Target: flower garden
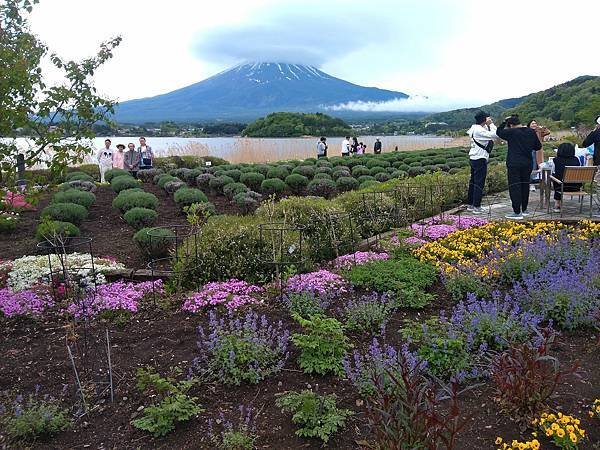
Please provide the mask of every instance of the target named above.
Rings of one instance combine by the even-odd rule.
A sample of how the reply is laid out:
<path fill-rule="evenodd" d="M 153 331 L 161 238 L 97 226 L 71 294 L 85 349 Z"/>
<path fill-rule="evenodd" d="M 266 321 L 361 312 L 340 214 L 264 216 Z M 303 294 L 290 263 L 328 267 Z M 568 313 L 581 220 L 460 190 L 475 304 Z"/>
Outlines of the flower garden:
<path fill-rule="evenodd" d="M 442 171 L 364 182 L 345 192 L 310 189 L 294 192 L 283 173 L 306 167 L 330 176 L 375 164 L 333 158 L 320 162 L 272 165 L 260 185 L 242 168 L 170 168 L 171 173 L 140 173 L 140 181 L 116 171 L 107 175 L 111 186 L 99 186 L 82 171 L 39 195 L 36 211 L 20 209 L 15 230 L 7 230 L 4 240 L 9 256 L 0 261 L 0 446 L 8 448 L 187 448 L 250 449 L 259 448 L 484 449 L 594 449 L 600 444 L 600 222 L 496 222 L 444 212 L 465 199 L 465 171 Z M 35 241 L 58 235 L 67 240 L 90 234 L 97 245 L 92 271 L 90 253 L 68 254 L 65 270 L 73 274 L 77 290 L 50 271 L 48 257 L 37 253 Z M 175 220 L 197 231 L 186 240 L 186 257 L 147 238 L 147 229 Z M 69 354 L 82 347 L 86 337 L 106 336 L 110 357 L 110 373 L 103 355 L 92 368 Z M 163 255 L 174 258 L 171 276 L 140 279 L 123 274 Z M 110 232 L 106 238 L 89 223 L 118 220 L 120 252 L 110 253 Z M 505 189 L 505 174 L 499 166 L 490 168 L 489 191 Z M 275 177 L 287 185 L 280 191 L 261 186 Z M 427 192 L 431 201 L 421 205 L 418 192 Z M 402 169 L 392 154 L 388 168 Z M 112 400 L 104 386 L 109 379 L 114 391 Z M 50 258 L 53 268 L 62 264 L 57 255 Z M 76 378 L 73 366 L 87 368 Z"/>

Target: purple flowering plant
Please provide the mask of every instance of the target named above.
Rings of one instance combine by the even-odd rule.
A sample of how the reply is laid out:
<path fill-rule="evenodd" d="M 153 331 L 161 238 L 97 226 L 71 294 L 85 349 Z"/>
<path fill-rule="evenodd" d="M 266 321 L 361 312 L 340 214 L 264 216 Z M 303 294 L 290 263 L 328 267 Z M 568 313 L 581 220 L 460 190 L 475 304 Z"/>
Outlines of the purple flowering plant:
<path fill-rule="evenodd" d="M 327 270 L 323 269 L 318 271 L 305 274 L 300 274 L 289 277 L 286 283 L 286 291 L 289 293 L 295 293 L 310 292 L 316 295 L 329 295 L 337 297 L 348 292 L 349 288 L 348 283 L 339 275 Z"/>
<path fill-rule="evenodd" d="M 197 343 L 199 353 L 192 363 L 192 371 L 196 373 L 201 377 L 213 380 L 217 380 L 229 385 L 239 385 L 244 382 L 255 384 L 272 374 L 279 372 L 284 366 L 289 356 L 288 348 L 289 332 L 284 327 L 281 321 L 275 324 L 269 322 L 266 316 L 250 311 L 243 317 L 234 317 L 231 311 L 226 315 L 219 318 L 215 311 L 209 311 L 209 323 L 207 327 L 198 327 L 199 339 Z"/>
<path fill-rule="evenodd" d="M 337 257 L 337 258 L 332 261 L 332 266 L 337 270 L 342 270 L 349 269 L 356 265 L 361 265 L 371 261 L 380 260 L 386 260 L 390 258 L 389 254 L 382 252 L 378 252 L 368 251 L 364 252 L 360 251 L 356 251 L 358 252 Z"/>
<path fill-rule="evenodd" d="M 303 318 L 309 318 L 311 315 L 324 314 L 334 300 L 334 293 L 318 294 L 308 291 L 306 292 L 292 292 L 284 294 L 282 300 L 286 308 L 292 315 L 296 314 Z"/>
<path fill-rule="evenodd" d="M 264 293 L 263 288 L 237 279 L 232 279 L 222 282 L 212 282 L 205 285 L 196 293 L 187 298 L 182 307 L 182 310 L 187 312 L 196 313 L 210 306 L 216 306 L 223 305 L 229 310 L 234 310 L 245 305 L 259 303 L 261 297 Z"/>
<path fill-rule="evenodd" d="M 208 434 L 211 441 L 216 448 L 226 450 L 232 449 L 239 450 L 251 450 L 255 448 L 255 442 L 257 438 L 256 423 L 256 418 L 252 406 L 248 405 L 240 405 L 238 408 L 238 416 L 233 419 L 229 420 L 221 410 L 218 422 L 211 418 L 207 421 L 209 429 Z"/>
<path fill-rule="evenodd" d="M 2 288 L 0 291 L 0 312 L 7 317 L 15 317 L 19 316 L 38 317 L 42 315 L 47 309 L 54 306 L 54 302 L 51 296 L 32 290 L 25 290 L 18 292 L 13 292 L 8 288 Z"/>
<path fill-rule="evenodd" d="M 364 295 L 358 298 L 353 298 L 348 301 L 342 309 L 342 315 L 345 320 L 345 328 L 352 331 L 370 332 L 379 331 L 383 334 L 387 323 L 391 315 L 397 307 L 395 299 L 387 294 L 372 293 L 368 295 Z"/>

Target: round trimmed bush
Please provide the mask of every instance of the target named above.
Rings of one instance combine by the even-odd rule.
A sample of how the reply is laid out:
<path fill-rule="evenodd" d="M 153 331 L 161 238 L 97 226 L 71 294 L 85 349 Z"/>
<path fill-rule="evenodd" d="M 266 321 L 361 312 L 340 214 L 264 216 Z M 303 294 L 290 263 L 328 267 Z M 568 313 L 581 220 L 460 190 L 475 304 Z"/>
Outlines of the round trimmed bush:
<path fill-rule="evenodd" d="M 97 185 L 93 182 L 82 180 L 71 180 L 73 181 L 63 183 L 63 184 L 59 185 L 59 191 L 65 191 L 71 189 L 76 189 L 82 191 L 94 193 L 97 189 Z"/>
<path fill-rule="evenodd" d="M 188 186 L 185 182 L 179 179 L 176 180 L 167 182 L 164 187 L 164 189 L 167 193 L 172 194 L 173 194 L 179 190 Z"/>
<path fill-rule="evenodd" d="M 119 193 L 119 195 L 112 201 L 112 206 L 124 212 L 136 207 L 151 209 L 156 210 L 159 204 L 158 198 L 153 194 L 139 190 L 126 190 Z"/>
<path fill-rule="evenodd" d="M 127 175 L 131 176 L 129 172 L 123 169 L 122 169 L 114 168 L 116 169 L 111 169 L 105 172 L 105 178 L 107 182 L 111 183 L 112 179 L 117 177 L 120 176 Z"/>
<path fill-rule="evenodd" d="M 200 190 L 195 188 L 183 187 L 175 192 L 174 197 L 175 202 L 181 207 L 190 206 L 191 204 L 208 202 L 207 196 Z"/>
<path fill-rule="evenodd" d="M 68 222 L 54 221 L 44 221 L 39 224 L 36 230 L 36 239 L 41 242 L 47 240 L 52 241 L 52 239 L 59 236 L 63 238 L 80 236 L 80 231 L 78 227 L 72 223 Z"/>
<path fill-rule="evenodd" d="M 263 174 L 256 172 L 249 172 L 243 173 L 240 177 L 240 182 L 247 186 L 249 188 L 255 191 L 259 190 L 262 182 L 265 180 L 265 176 Z"/>
<path fill-rule="evenodd" d="M 334 166 L 333 170 L 332 168 L 333 172 L 334 173 L 338 171 L 346 171 L 351 172 L 351 170 L 348 166 L 344 165 L 336 165 L 338 166 Z"/>
<path fill-rule="evenodd" d="M 87 218 L 88 212 L 85 207 L 74 203 L 55 203 L 49 205 L 43 209 L 40 217 L 43 219 L 47 218 L 51 220 L 65 222 L 69 222 L 77 225 Z"/>
<path fill-rule="evenodd" d="M 408 173 L 406 171 L 402 170 L 395 170 L 391 175 L 392 178 L 396 178 L 399 179 L 408 177 Z"/>
<path fill-rule="evenodd" d="M 335 171 L 332 176 L 333 179 L 336 180 L 346 177 L 352 177 L 350 172 L 345 170 L 341 170 L 339 171 Z"/>
<path fill-rule="evenodd" d="M 391 179 L 391 177 L 388 173 L 384 172 L 380 172 L 382 173 L 377 173 L 375 176 L 375 180 L 381 182 L 385 182 Z"/>
<path fill-rule="evenodd" d="M 254 166 L 254 172 L 260 173 L 266 177 L 268 172 L 272 167 L 272 166 L 264 164 L 257 164 L 255 165 Z"/>
<path fill-rule="evenodd" d="M 360 184 L 359 189 L 363 189 L 379 185 L 380 184 L 378 181 L 374 180 L 368 180 Z"/>
<path fill-rule="evenodd" d="M 417 161 L 409 163 L 409 167 L 422 167 L 422 164 L 420 160 Z"/>
<path fill-rule="evenodd" d="M 152 168 L 154 169 L 143 169 L 138 171 L 137 174 L 138 179 L 139 179 L 143 182 L 150 182 L 158 175 L 162 175 L 164 171 L 160 169 L 156 169 Z"/>
<path fill-rule="evenodd" d="M 330 167 L 317 167 L 315 171 L 315 174 L 324 173 L 330 175 L 332 175 L 333 171 Z"/>
<path fill-rule="evenodd" d="M 238 182 L 242 173 L 239 169 L 232 169 L 224 171 L 222 175 L 227 176 L 231 178 L 236 182 Z"/>
<path fill-rule="evenodd" d="M 324 179 L 328 180 L 332 180 L 332 176 L 326 173 L 316 173 L 313 179 L 313 180 Z"/>
<path fill-rule="evenodd" d="M 156 222 L 158 215 L 154 210 L 146 208 L 135 207 L 129 210 L 125 213 L 123 217 L 126 222 L 133 227 L 139 230 L 139 229 L 153 225 Z"/>
<path fill-rule="evenodd" d="M 314 158 L 308 158 L 300 162 L 299 166 L 312 166 L 314 167 L 317 160 Z"/>
<path fill-rule="evenodd" d="M 332 168 L 333 166 L 333 164 L 327 160 L 325 159 L 318 159 L 315 164 L 318 167 L 323 167 Z"/>
<path fill-rule="evenodd" d="M 203 173 L 205 173 L 200 169 L 190 169 L 186 174 L 184 180 L 187 183 L 191 185 L 195 185 L 196 181 L 196 178 Z"/>
<path fill-rule="evenodd" d="M 138 181 L 128 174 L 129 175 L 124 175 L 118 176 L 113 178 L 111 182 L 111 188 L 117 193 L 121 192 L 122 190 L 134 188 L 141 186 Z"/>
<path fill-rule="evenodd" d="M 158 178 L 157 185 L 162 189 L 163 189 L 167 182 L 176 181 L 182 181 L 177 178 L 171 175 L 167 174 L 163 174 Z"/>
<path fill-rule="evenodd" d="M 285 182 L 290 188 L 294 193 L 300 193 L 308 186 L 309 180 L 306 176 L 301 175 L 297 173 L 294 173 L 285 178 Z"/>
<path fill-rule="evenodd" d="M 461 172 L 463 170 L 460 168 L 452 168 L 447 172 L 450 174 L 456 174 Z"/>
<path fill-rule="evenodd" d="M 74 203 L 83 206 L 87 209 L 96 201 L 96 196 L 92 193 L 75 189 L 69 189 L 69 190 L 58 192 L 54 195 L 52 199 L 52 203 Z"/>
<path fill-rule="evenodd" d="M 385 173 L 387 172 L 385 168 L 378 166 L 374 166 L 376 167 L 372 167 L 369 171 L 370 176 L 374 176 L 380 173 Z"/>
<path fill-rule="evenodd" d="M 209 187 L 216 192 L 223 193 L 223 188 L 228 184 L 236 182 L 230 177 L 222 175 L 223 176 L 218 176 L 214 178 L 209 181 Z"/>
<path fill-rule="evenodd" d="M 359 187 L 359 183 L 355 178 L 347 176 L 343 177 L 341 177 L 336 180 L 336 187 L 338 191 L 343 192 L 350 191 L 358 188 Z"/>
<path fill-rule="evenodd" d="M 353 167 L 351 172 L 353 177 L 357 178 L 364 175 L 370 175 L 370 171 L 366 166 L 362 165 L 358 165 Z"/>
<path fill-rule="evenodd" d="M 84 172 L 78 171 L 67 174 L 65 179 L 67 182 L 72 181 L 84 181 L 93 182 L 95 181 L 93 177 L 88 174 Z"/>
<path fill-rule="evenodd" d="M 315 167 L 311 165 L 301 165 L 297 167 L 291 172 L 294 174 L 299 174 L 308 178 L 312 178 L 314 176 L 315 172 Z"/>
<path fill-rule="evenodd" d="M 373 158 L 368 161 L 367 160 L 366 167 L 370 169 L 371 169 L 375 167 L 387 167 L 392 166 L 390 162 L 382 158 Z"/>
<path fill-rule="evenodd" d="M 329 179 L 315 179 L 309 183 L 308 187 L 308 191 L 311 195 L 329 198 L 335 194 L 336 190 L 336 183 Z"/>
<path fill-rule="evenodd" d="M 209 173 L 203 173 L 196 177 L 196 185 L 200 188 L 209 188 L 209 184 L 212 179 L 216 178 L 213 174 Z"/>
<path fill-rule="evenodd" d="M 233 201 L 236 205 L 242 209 L 244 213 L 247 213 L 254 209 L 258 207 L 262 199 L 262 195 L 256 192 L 252 191 L 248 191 L 246 192 L 241 192 L 237 194 L 233 197 Z"/>
<path fill-rule="evenodd" d="M 276 167 L 272 167 L 267 173 L 266 178 L 268 179 L 272 179 L 277 178 L 281 180 L 285 180 L 286 177 L 290 175 L 290 173 L 284 168 L 280 166 Z"/>
<path fill-rule="evenodd" d="M 171 230 L 164 228 L 143 228 L 133 235 L 134 242 L 147 254 L 152 258 L 162 258 L 168 256 L 169 250 L 174 242 L 175 237 L 175 233 Z M 147 233 L 152 229 L 152 237 Z"/>
<path fill-rule="evenodd" d="M 223 188 L 223 192 L 225 196 L 231 200 L 236 195 L 240 193 L 244 193 L 249 191 L 249 189 L 246 185 L 242 183 L 235 182 L 227 185 Z"/>
<path fill-rule="evenodd" d="M 411 177 L 413 177 L 427 173 L 426 172 L 426 170 L 422 167 L 410 167 L 408 171 L 408 175 Z"/>
<path fill-rule="evenodd" d="M 267 178 L 261 184 L 261 190 L 264 194 L 268 195 L 275 194 L 279 194 L 283 192 L 287 186 L 286 183 L 278 178 L 271 179 Z"/>
<path fill-rule="evenodd" d="M 358 176 L 357 180 L 361 186 L 364 182 L 369 181 L 375 181 L 375 178 L 372 176 L 368 175 L 364 175 L 359 177 Z"/>

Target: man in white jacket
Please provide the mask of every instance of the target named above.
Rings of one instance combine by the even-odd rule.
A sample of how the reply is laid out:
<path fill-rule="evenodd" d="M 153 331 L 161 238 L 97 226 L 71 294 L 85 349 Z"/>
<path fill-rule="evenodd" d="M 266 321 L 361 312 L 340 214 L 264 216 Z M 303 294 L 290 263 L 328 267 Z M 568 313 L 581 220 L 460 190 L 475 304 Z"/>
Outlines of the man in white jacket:
<path fill-rule="evenodd" d="M 467 210 L 479 215 L 484 212 L 481 204 L 487 173 L 487 168 L 490 152 L 492 151 L 494 140 L 498 138 L 496 134 L 496 127 L 492 122 L 491 116 L 483 111 L 479 111 L 475 116 L 475 124 L 471 126 L 467 133 L 471 139 L 471 148 L 469 152 L 469 157 L 471 169 L 471 175 L 469 183 L 468 198 L 468 206 Z"/>

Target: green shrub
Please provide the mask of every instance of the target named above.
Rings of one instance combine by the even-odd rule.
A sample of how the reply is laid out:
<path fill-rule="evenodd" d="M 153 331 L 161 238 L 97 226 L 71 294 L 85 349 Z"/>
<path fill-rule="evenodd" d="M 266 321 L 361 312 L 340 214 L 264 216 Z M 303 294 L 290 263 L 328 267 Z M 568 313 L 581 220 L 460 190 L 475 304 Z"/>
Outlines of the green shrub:
<path fill-rule="evenodd" d="M 225 196 L 231 200 L 232 199 L 238 194 L 247 192 L 249 190 L 247 186 L 246 185 L 242 183 L 235 182 L 227 185 L 223 188 L 223 192 Z"/>
<path fill-rule="evenodd" d="M 240 192 L 233 197 L 233 202 L 241 209 L 243 213 L 248 213 L 250 212 L 259 206 L 262 199 L 262 195 L 256 192 L 252 191 L 244 191 Z"/>
<path fill-rule="evenodd" d="M 181 207 L 188 206 L 195 203 L 201 203 L 208 202 L 208 198 L 201 190 L 194 188 L 185 187 L 181 188 L 175 192 L 174 197 L 175 202 Z"/>
<path fill-rule="evenodd" d="M 165 228 L 143 228 L 133 235 L 134 242 L 151 258 L 154 259 L 162 258 L 167 256 L 171 247 L 174 242 L 175 234 L 172 230 Z M 152 237 L 147 233 L 152 232 Z"/>
<path fill-rule="evenodd" d="M 272 166 L 264 164 L 256 164 L 258 165 L 254 165 L 254 171 L 263 175 L 266 177 L 268 172 L 272 167 Z"/>
<path fill-rule="evenodd" d="M 162 189 L 164 189 L 166 184 L 170 182 L 177 181 L 183 181 L 178 178 L 167 174 L 163 174 L 165 175 L 161 175 L 158 179 L 157 185 Z"/>
<path fill-rule="evenodd" d="M 357 181 L 360 183 L 358 184 L 362 184 L 368 181 L 375 181 L 375 178 L 372 176 L 368 175 L 364 175 L 359 177 L 358 176 Z"/>
<path fill-rule="evenodd" d="M 314 177 L 315 173 L 315 167 L 311 165 L 309 166 L 299 166 L 295 168 L 292 172 L 292 173 L 297 174 L 299 174 L 308 178 L 310 178 Z"/>
<path fill-rule="evenodd" d="M 333 164 L 326 159 L 324 158 L 320 158 L 322 159 L 318 159 L 315 164 L 317 168 L 318 167 L 323 167 L 332 168 L 333 166 Z"/>
<path fill-rule="evenodd" d="M 97 189 L 96 184 L 93 182 L 81 180 L 73 180 L 73 181 L 63 183 L 63 184 L 59 185 L 59 190 L 64 191 L 72 189 L 76 189 L 81 191 L 90 192 L 94 193 Z"/>
<path fill-rule="evenodd" d="M 377 173 L 375 176 L 375 180 L 379 182 L 385 182 L 391 179 L 392 178 L 389 174 L 385 173 Z"/>
<path fill-rule="evenodd" d="M 377 166 L 372 168 L 369 171 L 369 175 L 374 176 L 380 173 L 387 173 L 386 169 L 382 167 Z"/>
<path fill-rule="evenodd" d="M 267 172 L 266 179 L 272 179 L 277 178 L 281 180 L 285 180 L 285 179 L 289 174 L 288 170 L 284 168 L 279 166 L 280 167 L 273 167 Z"/>
<path fill-rule="evenodd" d="M 81 171 L 76 171 L 78 172 L 74 172 L 67 174 L 66 179 L 65 177 L 66 182 L 75 181 L 82 181 L 95 182 L 94 178 L 86 173 Z"/>
<path fill-rule="evenodd" d="M 80 236 L 80 229 L 72 223 L 66 222 L 48 220 L 44 220 L 37 226 L 36 233 L 36 239 L 41 242 L 46 240 L 53 241 L 57 238 L 77 237 Z"/>
<path fill-rule="evenodd" d="M 307 319 L 311 316 L 316 315 L 325 315 L 325 308 L 322 302 L 319 301 L 320 299 L 312 293 L 305 292 L 297 293 L 293 292 L 284 297 L 284 301 L 288 310 L 291 315 L 297 315 L 303 318 Z"/>
<path fill-rule="evenodd" d="M 158 215 L 155 210 L 144 208 L 136 207 L 129 210 L 125 213 L 123 217 L 126 222 L 127 223 L 138 230 L 142 228 L 151 226 L 157 221 Z"/>
<path fill-rule="evenodd" d="M 87 192 L 75 189 L 70 189 L 62 192 L 58 192 L 53 196 L 52 203 L 74 203 L 83 206 L 87 209 L 95 202 L 96 198 L 94 194 Z"/>
<path fill-rule="evenodd" d="M 422 167 L 419 166 L 415 167 L 410 167 L 408 171 L 408 175 L 411 177 L 413 177 L 427 173 L 426 172 L 426 170 Z"/>
<path fill-rule="evenodd" d="M 163 170 L 161 169 L 154 168 L 152 169 L 147 169 L 139 170 L 137 173 L 137 177 L 143 182 L 152 182 L 153 179 L 157 176 L 159 176 L 163 174 Z"/>
<path fill-rule="evenodd" d="M 336 184 L 330 179 L 315 179 L 310 182 L 307 188 L 309 193 L 312 195 L 317 196 L 328 198 L 332 197 L 336 192 Z"/>
<path fill-rule="evenodd" d="M 265 195 L 278 194 L 283 192 L 287 186 L 284 181 L 278 178 L 266 178 L 261 184 L 261 190 Z"/>
<path fill-rule="evenodd" d="M 346 277 L 354 286 L 358 288 L 381 293 L 390 292 L 394 294 L 397 300 L 398 306 L 421 307 L 425 297 L 419 296 L 418 291 L 423 291 L 432 285 L 437 280 L 437 274 L 435 268 L 412 257 L 402 257 L 397 259 L 374 261 L 361 265 L 356 266 L 346 272 Z"/>
<path fill-rule="evenodd" d="M 330 436 L 336 432 L 345 425 L 346 418 L 352 414 L 351 410 L 339 409 L 336 404 L 336 398 L 335 394 L 321 396 L 310 390 L 304 390 L 300 392 L 291 391 L 283 395 L 276 400 L 277 407 L 282 408 L 282 412 L 288 412 L 292 414 L 292 422 L 300 427 L 295 434 L 301 437 L 316 437 L 320 439 L 326 444 L 329 440 Z"/>
<path fill-rule="evenodd" d="M 358 165 L 353 167 L 351 172 L 353 177 L 357 178 L 366 175 L 370 175 L 370 171 L 366 166 L 362 165 Z"/>
<path fill-rule="evenodd" d="M 187 187 L 187 183 L 184 182 L 179 179 L 175 179 L 177 180 L 165 182 L 164 189 L 165 191 L 170 194 L 174 194 L 179 190 Z"/>
<path fill-rule="evenodd" d="M 122 169 L 114 168 L 116 169 L 111 169 L 105 172 L 105 178 L 107 182 L 111 183 L 113 178 L 126 175 L 131 176 L 129 172 L 123 169 Z"/>
<path fill-rule="evenodd" d="M 31 442 L 48 437 L 66 429 L 72 425 L 68 410 L 61 407 L 58 401 L 52 398 L 46 399 L 38 399 L 37 396 L 30 395 L 27 401 L 17 400 L 14 405 L 11 405 L 10 411 L 2 421 L 4 430 L 11 441 L 22 444 L 26 442 Z M 13 448 L 29 448 L 30 446 L 19 446 Z"/>
<path fill-rule="evenodd" d="M 350 191 L 356 189 L 358 189 L 359 185 L 359 183 L 355 178 L 349 177 L 341 177 L 337 179 L 336 183 L 336 187 L 338 191 L 343 192 Z"/>
<path fill-rule="evenodd" d="M 408 177 L 408 173 L 406 171 L 400 170 L 395 170 L 391 175 L 392 178 L 397 178 L 399 179 Z"/>
<path fill-rule="evenodd" d="M 209 184 L 210 189 L 214 191 L 219 193 L 223 193 L 223 188 L 228 184 L 233 183 L 236 181 L 232 178 L 227 176 L 221 175 L 223 176 L 218 176 L 214 178 L 210 179 Z"/>
<path fill-rule="evenodd" d="M 49 219 L 64 222 L 69 222 L 77 225 L 87 218 L 88 212 L 86 208 L 80 205 L 72 203 L 58 203 L 52 204 L 43 209 L 40 217 L 43 219 Z"/>
<path fill-rule="evenodd" d="M 72 172 L 68 170 L 67 176 L 71 173 L 78 172 L 82 172 L 90 176 L 95 179 L 99 179 L 99 169 L 98 164 L 82 164 L 74 168 Z"/>
<path fill-rule="evenodd" d="M 172 378 L 164 378 L 150 370 L 144 369 L 138 369 L 137 376 L 137 387 L 144 394 L 144 398 L 155 398 L 157 403 L 144 408 L 142 417 L 132 420 L 131 424 L 136 428 L 152 433 L 156 437 L 161 437 L 175 429 L 175 424 L 179 422 L 186 422 L 204 410 L 197 403 L 197 397 L 191 397 L 187 394 L 195 381 L 177 381 Z"/>
<path fill-rule="evenodd" d="M 308 186 L 309 180 L 308 178 L 304 176 L 297 173 L 294 173 L 285 178 L 285 182 L 290 188 L 294 193 L 300 193 Z"/>
<path fill-rule="evenodd" d="M 0 214 L 0 234 L 9 234 L 13 232 L 17 227 L 20 220 L 18 216 L 10 215 L 4 215 Z"/>
<path fill-rule="evenodd" d="M 352 176 L 350 172 L 346 170 L 339 170 L 341 171 L 337 171 L 333 172 L 332 178 L 337 181 L 340 177 L 341 178 L 347 177 L 345 178 L 351 178 Z"/>
<path fill-rule="evenodd" d="M 232 178 L 235 182 L 239 182 L 242 172 L 238 169 L 232 169 L 224 171 L 222 175 L 225 176 Z"/>
<path fill-rule="evenodd" d="M 367 160 L 366 167 L 370 169 L 371 169 L 375 167 L 381 167 L 385 168 L 391 166 L 391 163 L 383 158 L 379 157 L 377 158 L 373 158 L 368 161 Z"/>
<path fill-rule="evenodd" d="M 117 193 L 118 193 L 124 190 L 129 189 L 135 188 L 140 186 L 140 183 L 130 175 L 124 175 L 118 176 L 113 178 L 111 182 L 111 188 Z"/>
<path fill-rule="evenodd" d="M 318 166 L 315 171 L 315 176 L 318 174 L 326 174 L 331 176 L 333 172 L 333 170 L 329 167 Z"/>
<path fill-rule="evenodd" d="M 302 327 L 306 330 L 307 334 L 294 333 L 291 338 L 294 345 L 300 349 L 301 353 L 299 357 L 299 365 L 304 372 L 309 374 L 316 373 L 322 375 L 329 373 L 341 376 L 344 372 L 343 367 L 343 359 L 346 354 L 347 350 L 351 348 L 348 338 L 344 334 L 342 324 L 335 319 L 317 315 L 310 316 L 309 319 L 305 319 L 295 314 L 294 319 L 298 321 Z"/>
<path fill-rule="evenodd" d="M 323 179 L 332 181 L 332 176 L 326 173 L 316 173 L 313 179 L 314 180 L 321 180 Z"/>
<path fill-rule="evenodd" d="M 157 210 L 159 204 L 159 200 L 155 195 L 135 189 L 121 191 L 119 194 L 112 202 L 112 206 L 124 212 L 136 207 L 138 207 Z"/>
<path fill-rule="evenodd" d="M 197 186 L 197 187 L 202 188 L 204 189 L 209 188 L 210 182 L 212 179 L 216 178 L 213 174 L 209 173 L 203 173 L 198 176 L 195 181 Z"/>
<path fill-rule="evenodd" d="M 240 177 L 240 182 L 247 186 L 250 190 L 256 191 L 260 190 L 261 185 L 265 178 L 263 174 L 256 172 L 249 172 L 243 173 Z"/>

